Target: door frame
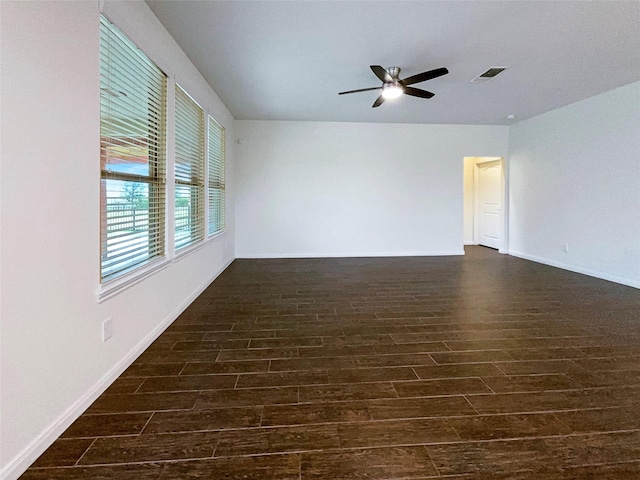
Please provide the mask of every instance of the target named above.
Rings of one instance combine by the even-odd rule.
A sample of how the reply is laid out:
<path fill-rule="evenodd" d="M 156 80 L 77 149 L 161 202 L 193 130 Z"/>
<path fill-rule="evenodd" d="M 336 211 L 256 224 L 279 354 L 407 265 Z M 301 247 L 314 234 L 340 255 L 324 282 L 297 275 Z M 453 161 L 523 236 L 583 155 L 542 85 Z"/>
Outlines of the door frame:
<path fill-rule="evenodd" d="M 504 157 L 474 157 L 473 166 L 473 243 L 479 246 L 479 218 L 480 214 L 479 197 L 479 173 L 481 165 L 492 162 L 499 161 L 501 169 L 500 194 L 502 204 L 500 212 L 501 237 L 498 252 L 504 254 L 508 254 L 508 203 L 507 166 Z"/>

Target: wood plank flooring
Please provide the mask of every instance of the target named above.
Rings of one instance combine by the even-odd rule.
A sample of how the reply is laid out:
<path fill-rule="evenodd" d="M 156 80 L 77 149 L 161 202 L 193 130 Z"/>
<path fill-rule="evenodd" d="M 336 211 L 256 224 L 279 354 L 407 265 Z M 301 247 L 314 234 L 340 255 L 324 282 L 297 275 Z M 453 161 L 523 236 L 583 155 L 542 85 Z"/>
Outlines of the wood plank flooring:
<path fill-rule="evenodd" d="M 190 478 L 284 480 L 371 479 L 640 479 L 640 291 L 634 289 L 503 255 L 481 247 L 468 247 L 465 257 L 262 260 L 236 260 L 36 462 L 21 479 L 111 479 L 162 480 Z"/>

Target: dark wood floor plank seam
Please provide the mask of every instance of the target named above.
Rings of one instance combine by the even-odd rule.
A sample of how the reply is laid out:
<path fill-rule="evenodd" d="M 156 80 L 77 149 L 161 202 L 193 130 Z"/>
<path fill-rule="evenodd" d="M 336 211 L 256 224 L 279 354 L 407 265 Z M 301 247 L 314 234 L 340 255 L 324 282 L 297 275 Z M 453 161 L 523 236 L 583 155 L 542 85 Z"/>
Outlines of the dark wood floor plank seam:
<path fill-rule="evenodd" d="M 144 434 L 145 431 L 149 424 L 151 423 L 152 419 L 157 412 L 153 412 L 141 430 L 139 434 L 140 435 Z"/>
<path fill-rule="evenodd" d="M 577 408 L 573 406 L 570 406 L 565 409 L 564 408 L 560 408 L 541 410 L 522 410 L 505 412 L 493 413 L 483 412 L 479 412 L 479 415 L 497 415 L 526 415 L 539 413 L 542 414 L 551 414 L 582 411 L 597 410 L 602 407 L 586 408 Z M 616 406 L 611 408 L 617 408 Z"/>
<path fill-rule="evenodd" d="M 98 438 L 94 438 L 93 440 L 85 450 L 79 457 L 75 463 L 74 462 L 74 466 L 78 466 L 79 464 L 79 463 L 85 455 L 96 442 Z"/>
<path fill-rule="evenodd" d="M 474 408 L 475 413 L 467 414 L 429 415 L 419 416 L 397 417 L 385 419 L 370 419 L 359 421 L 332 421 L 306 423 L 303 425 L 331 425 L 342 424 L 347 425 L 352 424 L 392 422 L 398 420 L 405 420 L 435 418 L 457 419 L 461 419 L 478 416 L 487 417 L 499 417 L 522 416 L 542 414 L 549 414 L 553 415 L 563 413 L 598 411 L 610 411 L 619 410 L 625 407 L 592 407 L 590 408 L 576 408 L 569 410 L 555 410 L 528 412 L 488 413 L 479 414 Z M 193 432 L 244 430 L 272 429 L 293 426 L 297 426 L 300 424 L 284 424 L 262 425 L 262 421 L 264 417 L 264 407 L 261 405 L 261 416 L 259 424 L 251 427 L 220 427 L 208 429 L 164 432 L 153 433 L 156 435 L 169 435 L 181 433 Z M 142 433 L 130 434 L 123 434 L 101 435 L 99 438 L 131 438 L 146 434 L 143 427 Z M 625 429 L 598 430 L 597 433 L 610 432 L 637 431 L 637 427 Z M 64 438 L 74 439 L 91 438 L 98 438 L 93 436 L 72 436 Z M 322 404 L 340 404 L 349 402 L 335 402 L 327 401 Z M 446 398 L 467 398 L 463 395 L 445 397 Z M 144 426 L 146 427 L 151 421 L 151 416 Z M 428 398 L 444 398 L 442 397 L 425 397 Z M 303 403 L 290 405 L 306 405 Z M 472 408 L 473 404 L 469 404 Z"/>
<path fill-rule="evenodd" d="M 493 394 L 494 394 L 498 393 L 485 381 L 483 377 L 476 377 L 478 378 L 486 385 Z"/>
<path fill-rule="evenodd" d="M 494 439 L 452 440 L 421 442 L 401 442 L 395 443 L 352 446 L 344 446 L 324 448 L 317 448 L 282 450 L 260 453 L 231 455 L 235 457 L 260 456 L 267 454 L 275 455 L 289 453 L 321 452 L 359 451 L 374 448 L 417 447 L 466 445 L 470 443 L 477 444 L 486 444 L 504 442 L 540 441 L 557 439 L 580 438 L 589 436 L 618 434 L 619 433 L 640 433 L 639 429 L 623 430 L 611 432 L 575 433 L 558 435 L 528 436 L 501 438 Z M 154 463 L 159 460 L 153 460 Z"/>
<path fill-rule="evenodd" d="M 167 465 L 172 464 L 182 464 L 199 460 L 243 458 L 268 457 L 272 457 L 300 453 L 311 453 L 315 450 L 308 450 L 299 452 L 268 452 L 256 454 L 243 454 L 231 456 L 226 456 L 160 460 L 154 460 L 153 462 L 141 461 L 136 461 L 117 463 L 99 463 L 87 465 L 56 466 L 38 467 L 32 467 L 33 470 L 46 471 L 61 469 L 70 471 L 81 468 L 92 469 L 101 467 L 146 465 L 150 463 Z M 365 450 L 390 448 L 406 446 L 411 447 L 420 447 L 425 449 L 433 463 L 429 446 L 448 445 L 453 445 L 466 442 L 455 442 L 453 443 L 444 443 L 384 446 L 368 447 L 353 447 L 333 449 L 337 451 L 356 452 Z M 572 465 L 569 467 L 596 466 L 601 466 L 632 465 L 640 463 L 640 460 L 618 460 L 620 461 L 591 463 L 585 464 Z M 471 443 L 503 442 L 520 441 L 521 439 L 506 439 L 501 440 L 475 441 Z M 450 475 L 440 474 L 441 478 L 447 478 L 452 476 L 458 478 L 459 474 Z M 519 471 L 531 471 L 533 470 L 521 469 Z M 462 478 L 470 478 L 463 475 Z"/>

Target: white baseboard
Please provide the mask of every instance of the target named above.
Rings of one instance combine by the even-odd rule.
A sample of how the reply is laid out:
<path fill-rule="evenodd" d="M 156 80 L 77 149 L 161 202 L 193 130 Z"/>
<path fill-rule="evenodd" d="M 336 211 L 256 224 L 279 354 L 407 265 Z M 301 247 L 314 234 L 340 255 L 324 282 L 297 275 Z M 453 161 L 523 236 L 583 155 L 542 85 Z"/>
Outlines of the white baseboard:
<path fill-rule="evenodd" d="M 86 392 L 82 395 L 20 452 L 0 470 L 0 480 L 16 480 L 98 397 L 159 337 L 166 329 L 233 261 L 232 259 L 223 265 L 184 301 L 146 336 Z"/>
<path fill-rule="evenodd" d="M 589 276 L 640 289 L 640 281 L 596 271 L 564 263 L 551 260 L 517 251 L 511 250 L 507 253 L 513 256 L 543 264 L 586 275 Z"/>
<path fill-rule="evenodd" d="M 236 254 L 238 259 L 283 259 L 306 258 L 361 258 L 394 257 L 409 257 L 414 256 L 418 257 L 435 256 L 453 256 L 464 255 L 464 249 L 459 250 L 435 251 L 382 252 L 368 252 L 364 253 L 360 252 L 342 253 L 320 253 L 316 252 L 310 253 L 250 253 Z"/>

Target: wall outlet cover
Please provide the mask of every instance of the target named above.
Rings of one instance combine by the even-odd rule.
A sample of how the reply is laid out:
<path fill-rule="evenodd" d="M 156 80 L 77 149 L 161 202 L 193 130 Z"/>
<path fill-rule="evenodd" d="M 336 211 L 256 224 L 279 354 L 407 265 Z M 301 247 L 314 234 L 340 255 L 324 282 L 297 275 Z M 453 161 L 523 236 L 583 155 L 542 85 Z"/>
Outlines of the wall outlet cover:
<path fill-rule="evenodd" d="M 102 323 L 102 342 L 104 342 L 111 338 L 113 334 L 113 323 L 112 318 L 106 318 Z"/>

